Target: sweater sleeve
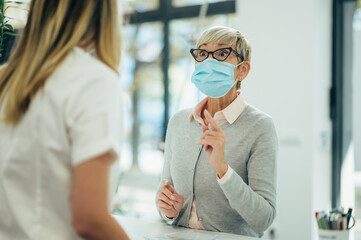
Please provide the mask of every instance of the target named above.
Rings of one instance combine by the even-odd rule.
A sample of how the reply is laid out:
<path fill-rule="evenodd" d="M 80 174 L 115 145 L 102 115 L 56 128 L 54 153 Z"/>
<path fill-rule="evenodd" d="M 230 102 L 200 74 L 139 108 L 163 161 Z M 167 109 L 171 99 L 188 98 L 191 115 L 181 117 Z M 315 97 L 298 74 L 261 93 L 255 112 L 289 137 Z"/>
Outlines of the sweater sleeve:
<path fill-rule="evenodd" d="M 172 119 L 171 119 L 168 124 L 168 128 L 167 129 L 165 142 L 164 157 L 163 172 L 162 170 L 161 178 L 156 195 L 155 199 L 156 203 L 158 199 L 158 195 L 160 191 L 163 186 L 162 181 L 163 179 L 167 179 L 171 185 L 174 185 L 173 182 L 171 175 L 170 168 L 170 164 L 172 156 L 171 145 L 171 132 L 172 126 L 171 128 L 172 123 Z M 168 222 L 168 223 L 172 223 L 175 219 L 170 219 L 165 216 L 158 207 L 156 204 L 156 206 L 157 210 L 162 219 Z"/>
<path fill-rule="evenodd" d="M 264 232 L 272 223 L 276 214 L 276 162 L 278 146 L 278 141 L 274 125 L 271 118 L 265 118 L 259 122 L 255 128 L 256 139 L 251 147 L 250 155 L 247 166 L 248 178 L 248 186 L 244 181 L 235 171 L 232 175 L 230 179 L 223 184 L 219 183 L 232 208 L 236 210 L 240 215 L 255 231 Z"/>

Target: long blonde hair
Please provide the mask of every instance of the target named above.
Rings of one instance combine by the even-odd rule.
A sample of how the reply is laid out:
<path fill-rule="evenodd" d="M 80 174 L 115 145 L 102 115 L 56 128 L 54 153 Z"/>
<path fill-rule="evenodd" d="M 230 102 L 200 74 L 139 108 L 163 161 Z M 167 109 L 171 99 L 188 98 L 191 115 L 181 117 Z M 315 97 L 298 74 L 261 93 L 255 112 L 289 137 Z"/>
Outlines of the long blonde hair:
<path fill-rule="evenodd" d="M 97 58 L 112 69 L 117 72 L 120 59 L 120 30 L 118 14 L 117 0 L 33 0 L 30 5 L 28 20 L 16 49 L 6 65 L 1 69 L 0 76 L 0 107 L 4 107 L 3 116 L 1 120 L 8 124 L 15 125 L 20 121 L 26 112 L 33 98 L 36 94 L 45 84 L 47 79 L 75 46 L 86 46 L 93 42 L 95 46 Z"/>

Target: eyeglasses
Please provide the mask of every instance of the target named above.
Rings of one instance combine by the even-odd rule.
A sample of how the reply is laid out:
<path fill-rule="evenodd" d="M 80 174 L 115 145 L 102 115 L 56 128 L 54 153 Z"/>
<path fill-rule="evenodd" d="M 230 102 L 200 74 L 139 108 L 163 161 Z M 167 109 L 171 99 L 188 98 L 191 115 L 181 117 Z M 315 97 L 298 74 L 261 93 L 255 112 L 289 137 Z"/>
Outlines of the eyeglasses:
<path fill-rule="evenodd" d="M 209 51 L 202 49 L 191 49 L 190 52 L 193 57 L 197 62 L 201 62 L 205 60 L 209 57 L 209 54 L 211 54 L 213 58 L 219 61 L 225 61 L 229 56 L 232 52 L 238 56 L 243 62 L 243 57 L 230 47 L 226 48 L 221 48 L 214 51 Z"/>

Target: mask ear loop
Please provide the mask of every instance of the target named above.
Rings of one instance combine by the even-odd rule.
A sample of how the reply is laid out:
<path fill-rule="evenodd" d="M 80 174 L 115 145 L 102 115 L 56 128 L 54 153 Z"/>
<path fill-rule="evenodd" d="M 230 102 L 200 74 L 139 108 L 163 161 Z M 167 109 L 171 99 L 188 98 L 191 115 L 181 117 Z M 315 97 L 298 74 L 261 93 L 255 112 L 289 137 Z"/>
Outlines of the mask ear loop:
<path fill-rule="evenodd" d="M 235 68 L 239 66 L 245 62 L 243 60 L 242 62 L 236 65 Z M 241 75 L 239 78 L 240 79 L 236 81 L 241 81 L 242 79 Z"/>
<path fill-rule="evenodd" d="M 239 80 L 237 78 L 236 82 L 235 80 L 232 86 L 233 88 L 240 79 L 241 81 L 241 76 Z M 242 62 L 236 65 L 235 68 L 242 64 L 243 64 L 243 60 Z M 224 95 L 223 94 L 223 96 L 224 96 Z"/>
<path fill-rule="evenodd" d="M 243 60 L 242 62 L 236 65 L 235 67 L 237 67 L 245 62 Z"/>

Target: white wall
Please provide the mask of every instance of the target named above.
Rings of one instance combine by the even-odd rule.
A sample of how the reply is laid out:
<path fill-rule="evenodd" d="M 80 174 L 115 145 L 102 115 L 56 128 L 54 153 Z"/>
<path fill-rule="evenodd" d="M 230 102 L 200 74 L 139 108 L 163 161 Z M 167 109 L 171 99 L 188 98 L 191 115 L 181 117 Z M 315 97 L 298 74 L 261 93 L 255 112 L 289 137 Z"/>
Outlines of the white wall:
<path fill-rule="evenodd" d="M 277 216 L 273 226 L 276 232 L 276 239 L 283 240 L 305 240 L 316 239 L 317 230 L 314 214 L 315 210 L 329 210 L 331 195 L 331 156 L 330 152 L 331 126 L 329 115 L 329 100 L 328 95 L 331 84 L 331 66 L 332 0 L 237 0 L 238 28 L 251 43 L 253 48 L 251 73 L 246 79 L 242 86 L 244 96 L 248 102 L 269 114 L 274 118 L 280 141 L 278 165 L 278 205 Z"/>

